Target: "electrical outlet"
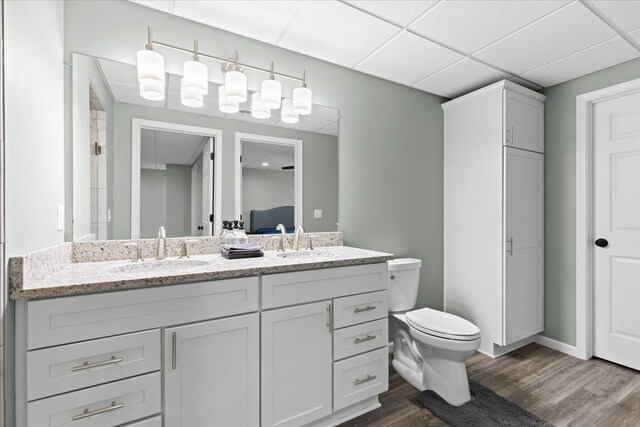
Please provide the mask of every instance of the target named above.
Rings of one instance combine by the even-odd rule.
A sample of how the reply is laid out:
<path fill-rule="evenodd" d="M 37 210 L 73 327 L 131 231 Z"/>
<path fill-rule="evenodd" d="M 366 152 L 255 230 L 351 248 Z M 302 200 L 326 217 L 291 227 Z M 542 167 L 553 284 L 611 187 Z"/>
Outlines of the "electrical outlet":
<path fill-rule="evenodd" d="M 315 219 L 319 219 L 323 218 L 323 211 L 320 209 L 315 209 L 314 212 L 314 217 Z"/>
<path fill-rule="evenodd" d="M 60 231 L 64 231 L 65 227 L 65 206 L 63 205 L 58 205 L 57 220 L 57 230 Z"/>

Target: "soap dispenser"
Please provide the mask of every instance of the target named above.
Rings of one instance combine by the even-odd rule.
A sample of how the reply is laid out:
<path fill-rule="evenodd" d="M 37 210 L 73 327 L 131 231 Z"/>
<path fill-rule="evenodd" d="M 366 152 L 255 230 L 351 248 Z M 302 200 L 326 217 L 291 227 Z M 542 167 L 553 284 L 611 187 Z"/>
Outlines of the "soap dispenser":
<path fill-rule="evenodd" d="M 239 223 L 238 236 L 237 243 L 241 244 L 245 244 L 248 243 L 248 238 L 245 231 L 244 226 L 244 221 L 240 220 Z"/>

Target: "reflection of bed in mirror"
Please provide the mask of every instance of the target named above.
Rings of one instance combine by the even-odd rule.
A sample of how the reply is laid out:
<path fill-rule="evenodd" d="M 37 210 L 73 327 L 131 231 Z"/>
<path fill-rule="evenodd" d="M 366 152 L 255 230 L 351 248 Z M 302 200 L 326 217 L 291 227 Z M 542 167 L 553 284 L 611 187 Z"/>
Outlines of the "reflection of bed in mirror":
<path fill-rule="evenodd" d="M 283 224 L 286 228 L 288 233 L 292 233 L 294 230 L 294 206 L 281 206 L 270 209 L 264 210 L 250 210 L 250 234 L 274 234 L 281 233 L 275 229 L 278 224 Z"/>

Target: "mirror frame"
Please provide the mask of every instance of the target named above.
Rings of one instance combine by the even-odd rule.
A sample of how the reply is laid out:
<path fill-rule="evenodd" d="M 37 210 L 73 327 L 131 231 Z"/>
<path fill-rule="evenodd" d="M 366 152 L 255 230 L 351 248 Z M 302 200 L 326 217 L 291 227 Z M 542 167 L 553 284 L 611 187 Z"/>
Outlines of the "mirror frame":
<path fill-rule="evenodd" d="M 295 227 L 303 225 L 303 140 L 286 138 L 255 134 L 235 132 L 235 151 L 236 155 L 235 166 L 235 217 L 238 218 L 243 214 L 242 197 L 242 169 L 243 171 L 241 159 L 242 149 L 242 142 L 245 141 L 277 145 L 294 146 L 294 221 Z"/>
<path fill-rule="evenodd" d="M 161 130 L 185 133 L 214 138 L 214 170 L 213 177 L 214 183 L 213 236 L 221 235 L 222 222 L 222 130 L 160 121 L 132 118 L 131 193 L 131 239 L 140 239 L 140 210 L 141 142 L 142 129 Z"/>

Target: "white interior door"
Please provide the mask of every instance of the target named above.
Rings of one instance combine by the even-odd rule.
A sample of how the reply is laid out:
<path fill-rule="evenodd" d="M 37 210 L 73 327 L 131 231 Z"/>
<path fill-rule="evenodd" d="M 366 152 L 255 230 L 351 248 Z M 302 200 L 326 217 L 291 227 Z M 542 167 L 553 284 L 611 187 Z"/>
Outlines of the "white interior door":
<path fill-rule="evenodd" d="M 503 294 L 503 345 L 507 345 L 541 332 L 544 328 L 544 241 L 544 158 L 543 154 L 512 148 L 505 148 L 504 157 L 504 232 L 505 236 Z"/>
<path fill-rule="evenodd" d="M 202 198 L 202 224 L 203 230 L 202 235 L 207 236 L 213 236 L 213 226 L 214 222 L 210 220 L 213 214 L 213 161 L 212 156 L 214 144 L 213 138 L 209 138 L 203 149 L 203 184 L 202 189 L 203 193 Z"/>
<path fill-rule="evenodd" d="M 640 300 L 640 92 L 597 103 L 594 107 L 594 239 L 601 239 L 594 249 L 594 355 L 635 369 L 640 370 L 640 311 L 638 307 Z"/>

